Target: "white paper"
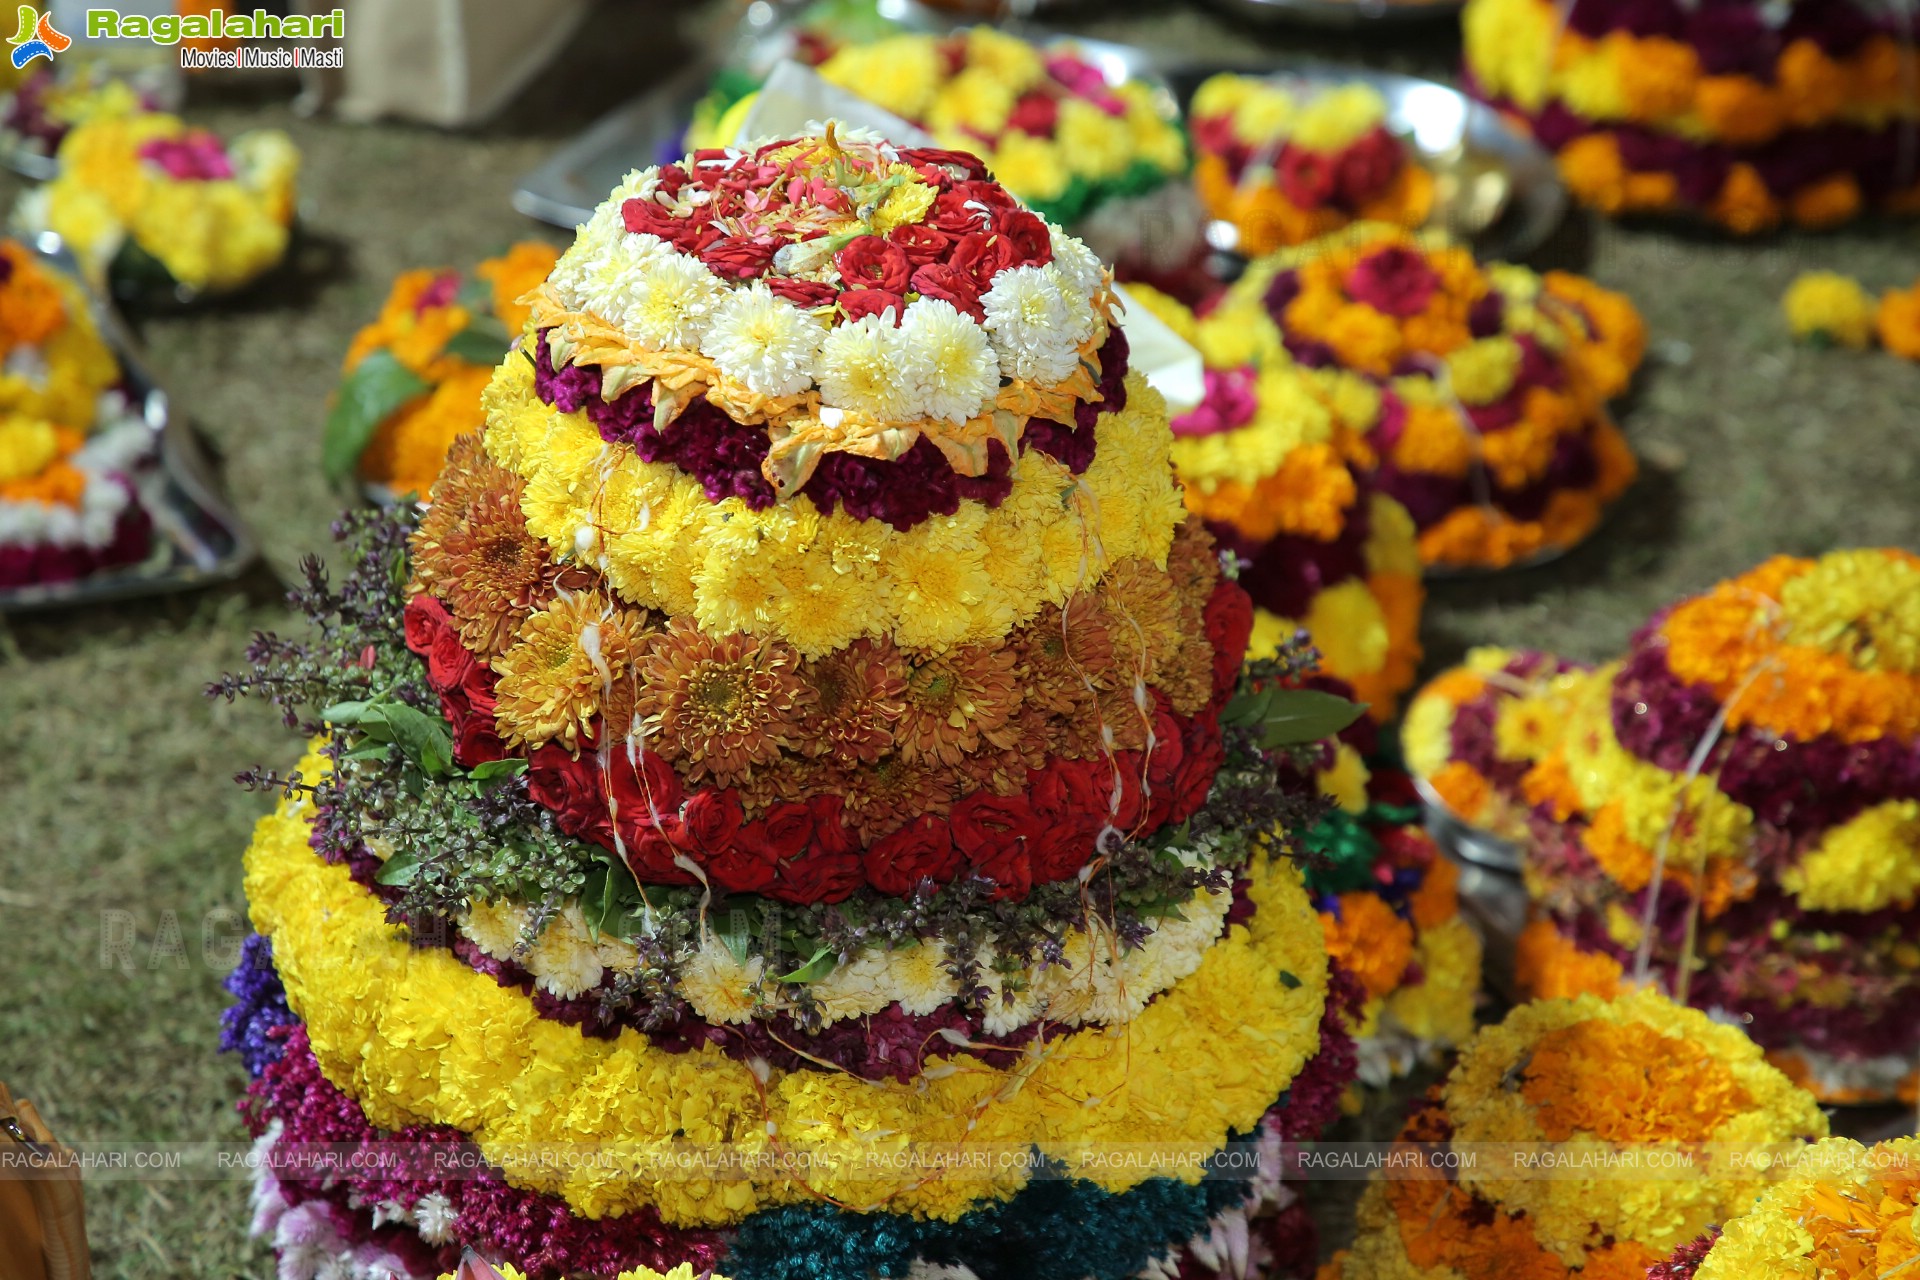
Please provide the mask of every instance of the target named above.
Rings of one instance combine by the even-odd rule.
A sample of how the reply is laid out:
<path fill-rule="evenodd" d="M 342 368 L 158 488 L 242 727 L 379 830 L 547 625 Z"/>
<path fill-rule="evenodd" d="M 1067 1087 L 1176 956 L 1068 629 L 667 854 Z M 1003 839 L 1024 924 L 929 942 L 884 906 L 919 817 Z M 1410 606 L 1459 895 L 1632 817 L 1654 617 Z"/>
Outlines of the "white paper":
<path fill-rule="evenodd" d="M 1133 301 L 1123 286 L 1116 283 L 1112 288 L 1126 311 L 1120 322 L 1128 340 L 1130 368 L 1140 372 L 1165 399 L 1170 415 L 1177 416 L 1197 408 L 1205 396 L 1204 364 L 1199 352 L 1147 308 Z"/>

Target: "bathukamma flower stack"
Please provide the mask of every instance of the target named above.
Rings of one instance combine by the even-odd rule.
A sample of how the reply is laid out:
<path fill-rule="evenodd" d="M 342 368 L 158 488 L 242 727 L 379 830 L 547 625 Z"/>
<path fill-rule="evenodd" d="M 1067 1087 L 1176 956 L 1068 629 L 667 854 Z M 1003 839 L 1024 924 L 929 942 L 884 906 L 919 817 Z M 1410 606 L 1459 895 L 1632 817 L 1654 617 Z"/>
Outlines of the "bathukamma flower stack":
<path fill-rule="evenodd" d="M 344 524 L 345 580 L 312 578 L 300 600 L 322 622 L 317 655 L 268 639 L 255 651 L 294 722 L 319 734 L 297 777 L 251 776 L 286 792 L 246 855 L 254 926 L 226 1035 L 255 1076 L 244 1108 L 263 1145 L 262 1226 L 323 1203 L 335 1253 L 298 1253 L 301 1268 L 365 1247 L 437 1276 L 467 1247 L 540 1280 L 690 1263 L 741 1279 L 901 1275 L 920 1261 L 991 1276 L 1241 1275 L 1311 1249 L 1303 1209 L 1269 1157 L 1328 1122 L 1354 1068 L 1341 1014 L 1348 1001 L 1284 831 L 1305 809 L 1273 764 L 1291 671 L 1241 675 L 1252 610 L 1174 485 L 1165 408 L 1128 362 L 1107 276 L 1087 249 L 1017 204 L 971 155 L 895 147 L 829 130 L 631 174 L 527 299 L 528 327 L 484 394 L 485 429 L 455 442 L 425 514 L 359 515 Z M 301 1163 L 317 1143 L 368 1154 L 337 1173 Z M 1234 1175 L 1203 1177 L 1230 1144 L 1249 1157 Z"/>

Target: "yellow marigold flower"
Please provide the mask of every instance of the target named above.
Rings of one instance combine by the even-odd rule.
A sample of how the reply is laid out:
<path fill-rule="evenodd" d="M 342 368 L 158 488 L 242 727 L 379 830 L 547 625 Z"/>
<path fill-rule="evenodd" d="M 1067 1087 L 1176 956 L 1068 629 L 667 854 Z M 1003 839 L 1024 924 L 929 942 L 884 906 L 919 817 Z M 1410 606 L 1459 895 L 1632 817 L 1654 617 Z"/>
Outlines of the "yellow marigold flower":
<path fill-rule="evenodd" d="M 1231 73 L 1218 73 L 1203 81 L 1192 98 L 1188 113 L 1195 118 L 1210 118 L 1231 115 L 1237 112 L 1242 104 L 1261 94 L 1266 87 L 1255 78 Z"/>
<path fill-rule="evenodd" d="M 926 115 L 926 123 L 932 130 L 944 132 L 974 130 L 989 136 L 996 135 L 1004 129 L 1014 106 L 1016 93 L 1008 84 L 984 67 L 970 66 L 941 85 L 934 95 Z"/>
<path fill-rule="evenodd" d="M 1462 17 L 1467 65 L 1491 95 L 1509 97 L 1530 113 L 1547 105 L 1554 64 L 1553 45 L 1559 26 L 1554 7 L 1531 0 L 1477 0 L 1467 6 Z"/>
<path fill-rule="evenodd" d="M 1387 997 L 1386 1012 L 1393 1022 L 1417 1039 L 1449 1045 L 1463 1044 L 1474 1033 L 1474 1011 L 1482 972 L 1482 946 L 1478 935 L 1467 921 L 1455 915 L 1434 925 L 1420 927 L 1413 956 L 1423 975 L 1422 981 L 1398 988 Z M 1452 866 L 1443 859 L 1436 866 Z"/>
<path fill-rule="evenodd" d="M 1384 613 L 1364 581 L 1356 578 L 1319 591 L 1311 600 L 1304 623 L 1331 672 L 1375 672 L 1385 662 L 1391 642 Z"/>
<path fill-rule="evenodd" d="M 41 420 L 17 417 L 0 418 L 0 485 L 10 484 L 39 474 L 60 455 L 60 442 L 57 428 L 51 423 Z"/>
<path fill-rule="evenodd" d="M 970 27 L 966 33 L 966 60 L 970 68 L 977 68 L 992 75 L 1016 96 L 1037 84 L 1045 75 L 1044 63 L 1039 50 L 1029 42 L 1007 34 L 987 24 Z"/>
<path fill-rule="evenodd" d="M 848 45 L 835 52 L 818 70 L 824 78 L 907 120 L 923 120 L 937 86 L 944 80 L 940 53 L 932 37 L 918 34 L 901 34 L 865 44 Z"/>
<path fill-rule="evenodd" d="M 1231 80 L 1245 86 L 1238 102 L 1231 108 L 1235 137 L 1252 147 L 1278 146 L 1292 133 L 1299 113 L 1298 105 L 1290 94 L 1252 77 L 1222 76 L 1215 80 Z"/>
<path fill-rule="evenodd" d="M 990 167 L 995 177 L 1010 190 L 1029 200 L 1044 202 L 1055 199 L 1064 193 L 1072 177 L 1061 149 L 1051 141 L 1013 130 L 1000 138 L 990 156 Z M 952 144 L 963 140 L 943 136 L 942 141 Z M 978 146 L 977 140 L 965 140 L 965 145 Z"/>
<path fill-rule="evenodd" d="M 1068 97 L 1060 103 L 1055 138 L 1060 156 L 1072 173 L 1095 181 L 1116 178 L 1124 174 L 1132 163 L 1132 134 L 1125 121 L 1109 116 L 1099 108 L 1079 98 Z"/>
<path fill-rule="evenodd" d="M 1382 123 L 1386 115 L 1386 101 L 1372 85 L 1356 82 L 1318 93 L 1296 111 L 1292 121 L 1291 140 L 1302 147 L 1328 153 L 1339 153 Z"/>
<path fill-rule="evenodd" d="M 1364 811 L 1368 804 L 1367 786 L 1370 778 L 1370 772 L 1357 750 L 1345 743 L 1336 743 L 1334 763 L 1329 767 L 1316 771 L 1316 783 L 1321 793 L 1346 812 L 1358 814 Z"/>
<path fill-rule="evenodd" d="M 1809 272 L 1797 276 L 1784 296 L 1782 305 L 1789 326 L 1795 337 L 1805 339 L 1822 339 L 1850 347 L 1863 349 L 1871 344 L 1874 334 L 1875 303 L 1865 289 L 1856 280 L 1831 272 Z"/>
<path fill-rule="evenodd" d="M 1446 358 L 1450 386 L 1457 397 L 1467 405 L 1488 405 L 1503 399 L 1511 389 L 1523 357 L 1520 345 L 1510 337 L 1498 336 L 1474 341 L 1450 353 Z"/>
<path fill-rule="evenodd" d="M 1920 801 L 1900 800 L 1870 807 L 1826 833 L 1797 863 L 1781 874 L 1780 883 L 1805 910 L 1868 912 L 1911 905 L 1920 892 Z"/>

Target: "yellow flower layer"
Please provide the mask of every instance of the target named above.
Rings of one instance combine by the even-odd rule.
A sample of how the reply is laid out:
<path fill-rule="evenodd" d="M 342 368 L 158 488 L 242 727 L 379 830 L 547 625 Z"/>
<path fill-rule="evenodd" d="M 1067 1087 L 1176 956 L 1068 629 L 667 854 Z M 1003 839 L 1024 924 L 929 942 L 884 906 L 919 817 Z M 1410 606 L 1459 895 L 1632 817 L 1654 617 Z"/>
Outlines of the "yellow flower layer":
<path fill-rule="evenodd" d="M 1610 1001 L 1588 996 L 1523 1004 L 1501 1024 L 1483 1029 L 1464 1052 L 1443 1089 L 1455 1143 L 1535 1144 L 1549 1140 L 1535 1104 L 1511 1079 L 1550 1035 L 1588 1022 L 1644 1026 L 1673 1043 L 1671 1069 L 1684 1065 L 1698 1076 L 1698 1097 L 1740 1100 L 1706 1140 L 1714 1144 L 1774 1144 L 1825 1137 L 1829 1122 L 1813 1098 L 1765 1060 L 1762 1050 L 1741 1031 L 1645 990 Z M 1665 1252 L 1688 1241 L 1750 1201 L 1764 1183 L 1766 1174 L 1669 1179 L 1569 1178 L 1505 1180 L 1485 1169 L 1462 1169 L 1460 1183 L 1506 1209 L 1527 1212 L 1539 1243 L 1571 1266 L 1581 1264 L 1593 1242 L 1608 1236 Z M 1639 1124 L 1636 1106 L 1646 1086 L 1644 1064 L 1620 1061 L 1617 1099 L 1585 1099 L 1587 1108 L 1613 1111 L 1624 1127 Z M 1606 1152 L 1616 1144 L 1582 1129 L 1564 1146 L 1579 1151 Z M 1650 1130 L 1641 1141 L 1660 1143 L 1665 1135 Z"/>
<path fill-rule="evenodd" d="M 1908 908 L 1920 894 L 1920 801 L 1898 800 L 1870 807 L 1824 834 L 1816 845 L 1779 876 L 1781 884 L 1805 910 L 1871 912 L 1890 907 Z"/>
<path fill-rule="evenodd" d="M 37 346 L 40 368 L 0 367 L 0 412 L 51 421 L 87 433 L 95 423 L 99 395 L 119 379 L 119 365 L 94 326 L 87 298 L 77 281 L 62 271 L 40 269 L 37 264 L 31 268 L 46 279 L 58 293 L 65 320 Z"/>
<path fill-rule="evenodd" d="M 1138 374 L 1129 375 L 1127 409 L 1098 419 L 1096 460 L 1079 478 L 1048 457 L 1030 451 L 1017 461 L 1012 494 L 996 509 L 968 500 L 954 516 L 936 516 L 903 533 L 838 511 L 823 516 L 805 495 L 756 513 L 738 498 L 712 503 L 696 479 L 670 465 L 642 462 L 630 448 L 605 444 L 584 413 L 562 414 L 538 400 L 526 360 L 506 361 L 485 394 L 488 454 L 527 480 L 522 503 L 530 531 L 564 560 L 584 560 L 602 571 L 618 594 L 632 604 L 692 617 L 710 634 L 748 633 L 785 639 L 810 658 L 844 647 L 861 636 L 890 636 L 906 650 L 938 653 L 956 645 L 999 640 L 1050 604 L 1092 587 L 1115 561 L 1141 556 L 1161 568 L 1184 510 L 1167 461 L 1171 436 L 1162 400 Z"/>
<path fill-rule="evenodd" d="M 1750 1210 L 1728 1223 L 1695 1274 L 1697 1280 L 1886 1280 L 1920 1265 L 1920 1208 L 1915 1205 L 1920 1185 L 1920 1139 L 1900 1138 L 1867 1148 L 1848 1138 L 1833 1138 L 1812 1147 L 1798 1164 L 1804 1170 L 1766 1190 Z"/>
<path fill-rule="evenodd" d="M 1424 976 L 1420 983 L 1399 987 L 1385 998 L 1385 1024 L 1427 1044 L 1463 1045 L 1474 1033 L 1474 1004 L 1482 975 L 1483 946 L 1478 935 L 1463 918 L 1456 916 L 1420 930 L 1416 940 L 1414 958 Z"/>
<path fill-rule="evenodd" d="M 260 822 L 245 861 L 254 928 L 273 939 L 276 964 L 326 1077 L 358 1100 L 377 1127 L 443 1123 L 463 1130 L 496 1162 L 528 1143 L 621 1144 L 642 1158 L 694 1143 L 851 1160 L 859 1176 L 841 1177 L 817 1161 L 811 1184 L 771 1177 L 712 1182 L 655 1174 L 645 1163 L 624 1174 L 517 1167 L 505 1174 L 516 1185 L 558 1196 L 586 1216 L 618 1215 L 652 1204 L 671 1225 L 725 1225 L 770 1206 L 819 1200 L 952 1220 L 979 1203 L 1009 1197 L 1026 1182 L 1023 1170 L 875 1179 L 871 1156 L 890 1156 L 916 1144 L 1035 1147 L 1074 1166 L 1078 1153 L 1108 1143 L 1162 1144 L 1197 1157 L 1221 1147 L 1230 1132 L 1249 1130 L 1317 1050 L 1328 977 L 1320 927 L 1293 863 L 1258 858 L 1248 892 L 1257 914 L 1208 950 L 1198 969 L 1119 1032 L 1083 1031 L 1055 1039 L 1008 1070 L 993 1070 L 970 1058 L 932 1059 L 923 1077 L 906 1085 L 817 1071 L 757 1071 L 715 1050 L 664 1053 L 632 1029 L 607 1042 L 538 1016 L 531 1002 L 442 951 L 412 948 L 385 921 L 382 905 L 309 848 L 311 805 L 294 798 Z M 1111 1192 L 1138 1186 L 1151 1170 L 1086 1167 L 1082 1176 Z M 312 754 L 301 762 L 302 777 L 321 777 L 325 760 Z M 1177 1167 L 1198 1177 L 1198 1160 Z"/>

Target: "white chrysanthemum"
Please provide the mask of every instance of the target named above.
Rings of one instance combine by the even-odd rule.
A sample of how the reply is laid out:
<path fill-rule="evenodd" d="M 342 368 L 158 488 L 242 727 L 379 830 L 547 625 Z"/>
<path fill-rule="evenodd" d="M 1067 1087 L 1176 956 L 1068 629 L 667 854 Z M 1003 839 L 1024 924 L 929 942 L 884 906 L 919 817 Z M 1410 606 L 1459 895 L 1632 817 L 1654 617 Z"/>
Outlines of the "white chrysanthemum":
<path fill-rule="evenodd" d="M 1051 264 L 1042 269 L 1054 282 L 1068 317 L 1066 335 L 1076 348 L 1090 337 L 1096 323 L 1089 296 L 1074 285 L 1066 273 L 1056 265 Z"/>
<path fill-rule="evenodd" d="M 818 320 L 769 290 L 763 283 L 756 283 L 750 288 L 732 292 L 718 307 L 701 346 L 702 352 L 717 363 L 721 371 L 758 393 L 771 396 L 798 394 L 812 384 L 825 329 Z"/>
<path fill-rule="evenodd" d="M 982 1029 L 991 1035 L 1007 1035 L 1034 1021 L 1039 1012 L 1035 996 L 1031 988 L 1009 991 L 1002 976 L 992 968 L 992 947 L 983 948 L 979 956 L 981 984 L 987 992 L 982 1013 Z"/>
<path fill-rule="evenodd" d="M 1102 287 L 1105 271 L 1099 257 L 1081 240 L 1049 226 L 1052 251 L 1052 265 L 1058 268 L 1073 291 L 1089 298 Z"/>
<path fill-rule="evenodd" d="M 839 965 L 819 981 L 810 984 L 810 989 L 824 1019 L 833 1022 L 874 1013 L 886 1008 L 894 999 L 888 977 L 888 953 L 878 949 L 866 949 L 848 963 Z"/>
<path fill-rule="evenodd" d="M 510 903 L 495 904 L 475 902 L 458 924 L 462 933 L 490 958 L 503 961 L 512 957 L 522 938 L 526 914 L 525 909 Z"/>
<path fill-rule="evenodd" d="M 429 1192 L 414 1205 L 413 1214 L 418 1232 L 427 1243 L 438 1246 L 448 1243 L 452 1239 L 454 1226 L 458 1215 L 449 1199 L 440 1192 Z"/>
<path fill-rule="evenodd" d="M 917 406 L 909 383 L 907 346 L 900 332 L 886 316 L 872 315 L 833 328 L 822 343 L 818 381 L 826 405 L 865 414 L 884 421 L 904 421 L 915 416 Z"/>
<path fill-rule="evenodd" d="M 717 940 L 709 939 L 680 972 L 679 991 L 697 1015 L 710 1023 L 743 1024 L 751 1020 L 757 1004 L 757 991 L 764 973 L 764 961 L 756 956 L 743 965 Z"/>
<path fill-rule="evenodd" d="M 890 953 L 890 977 L 895 989 L 895 998 L 905 1012 L 918 1016 L 930 1014 L 959 996 L 958 986 L 947 967 L 947 949 L 943 943 L 924 942 L 919 945 L 895 950 Z"/>
<path fill-rule="evenodd" d="M 1073 320 L 1061 295 L 1058 276 L 1049 276 L 1043 268 L 1021 267 L 1000 271 L 982 302 L 986 314 L 985 327 L 990 333 L 1004 374 L 1042 384 L 1058 383 L 1071 374 L 1079 357 L 1069 336 Z"/>
<path fill-rule="evenodd" d="M 946 300 L 922 298 L 909 305 L 899 331 L 907 348 L 909 378 L 921 415 L 961 423 L 975 416 L 997 392 L 1001 383 L 998 360 L 985 331 Z"/>
<path fill-rule="evenodd" d="M 604 977 L 604 969 L 596 947 L 589 936 L 583 914 L 578 906 L 571 906 L 550 921 L 527 957 L 525 964 L 541 989 L 563 999 L 576 997 L 598 986 Z"/>
<path fill-rule="evenodd" d="M 618 323 L 639 342 L 655 350 L 698 348 L 716 309 L 728 291 L 698 260 L 674 254 L 656 256 L 642 263 L 638 280 L 633 287 L 630 301 Z"/>
<path fill-rule="evenodd" d="M 632 235 L 622 231 L 605 249 L 584 264 L 576 274 L 574 289 L 576 295 L 575 308 L 616 323 L 639 302 L 646 271 L 654 264 L 675 255 L 670 245 L 653 234 Z"/>

